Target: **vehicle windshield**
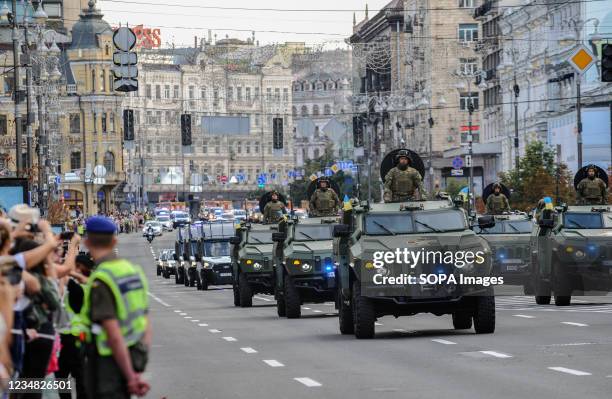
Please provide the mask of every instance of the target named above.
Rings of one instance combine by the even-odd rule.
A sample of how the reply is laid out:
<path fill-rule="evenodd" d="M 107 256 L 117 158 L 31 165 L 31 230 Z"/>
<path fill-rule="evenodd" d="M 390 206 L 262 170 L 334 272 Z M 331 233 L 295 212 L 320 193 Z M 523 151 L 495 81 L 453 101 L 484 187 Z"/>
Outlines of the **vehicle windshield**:
<path fill-rule="evenodd" d="M 246 215 L 246 211 L 244 210 L 235 210 L 234 213 L 234 215 L 239 216 Z"/>
<path fill-rule="evenodd" d="M 188 216 L 188 214 L 184 212 L 176 212 L 174 215 L 175 218 L 187 218 Z"/>
<path fill-rule="evenodd" d="M 397 213 L 393 214 L 368 214 L 365 218 L 365 234 L 370 235 L 388 235 L 413 233 L 414 231 L 412 214 L 408 213 Z"/>
<path fill-rule="evenodd" d="M 213 257 L 230 256 L 230 247 L 229 242 L 204 242 L 204 256 L 209 257 Z"/>
<path fill-rule="evenodd" d="M 153 222 L 147 222 L 146 224 L 147 228 L 148 226 L 155 227 L 159 227 L 162 225 L 158 222 L 157 222 L 151 221 Z"/>
<path fill-rule="evenodd" d="M 564 221 L 563 225 L 567 228 L 586 229 L 599 229 L 604 228 L 603 224 L 602 215 L 601 213 L 572 212 L 568 212 L 564 214 Z"/>
<path fill-rule="evenodd" d="M 481 229 L 476 225 L 475 231 L 479 234 L 508 234 L 531 233 L 533 225 L 531 221 L 525 220 L 513 220 L 509 221 L 497 221 L 494 227 Z"/>
<path fill-rule="evenodd" d="M 416 212 L 413 214 L 417 232 L 438 232 L 443 231 L 464 230 L 466 226 L 464 215 L 461 211 L 453 210 L 447 211 L 421 212 Z"/>
<path fill-rule="evenodd" d="M 165 222 L 170 220 L 170 217 L 167 215 L 161 215 L 157 217 L 157 221 L 161 222 Z"/>
<path fill-rule="evenodd" d="M 332 240 L 332 225 L 299 225 L 295 228 L 294 237 L 295 241 L 303 241 L 326 240 Z"/>
<path fill-rule="evenodd" d="M 253 231 L 248 233 L 248 236 L 247 243 L 252 244 L 271 244 L 273 243 L 272 238 L 272 231 L 268 231 L 254 232 Z"/>
<path fill-rule="evenodd" d="M 409 234 L 419 232 L 440 232 L 458 230 L 464 230 L 466 226 L 464 217 L 461 211 L 452 210 L 446 211 L 432 211 L 408 213 L 380 214 L 370 214 L 365 217 L 365 231 L 367 235 L 384 235 Z"/>

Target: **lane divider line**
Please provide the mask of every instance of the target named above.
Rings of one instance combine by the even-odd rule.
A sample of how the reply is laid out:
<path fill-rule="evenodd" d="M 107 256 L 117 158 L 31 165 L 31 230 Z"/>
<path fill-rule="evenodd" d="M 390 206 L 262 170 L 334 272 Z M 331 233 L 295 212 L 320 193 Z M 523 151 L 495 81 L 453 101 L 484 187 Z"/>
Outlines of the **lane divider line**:
<path fill-rule="evenodd" d="M 498 358 L 511 358 L 514 356 L 503 353 L 492 351 L 478 351 L 483 354 Z"/>
<path fill-rule="evenodd" d="M 221 333 L 221 331 L 217 329 L 209 329 L 208 331 L 211 333 Z"/>
<path fill-rule="evenodd" d="M 592 375 L 591 373 L 583 371 L 568 368 L 562 367 L 548 367 L 548 369 L 560 372 L 577 376 L 587 376 Z"/>
<path fill-rule="evenodd" d="M 375 325 L 377 326 L 381 326 L 384 324 L 377 322 L 375 322 Z"/>
<path fill-rule="evenodd" d="M 186 316 L 187 314 L 188 313 L 182 312 L 178 314 L 181 316 Z"/>
<path fill-rule="evenodd" d="M 146 293 L 157 302 L 166 307 L 171 307 L 171 305 L 162 300 L 150 292 Z"/>
<path fill-rule="evenodd" d="M 237 340 L 236 338 L 232 337 L 222 337 L 225 341 L 230 342 L 236 342 Z"/>
<path fill-rule="evenodd" d="M 189 321 L 196 323 L 200 321 L 199 320 L 193 319 Z"/>
<path fill-rule="evenodd" d="M 588 325 L 588 324 L 573 322 L 561 322 L 561 324 L 571 325 L 572 326 L 583 327 L 587 327 Z"/>
<path fill-rule="evenodd" d="M 254 349 L 250 347 L 244 347 L 239 349 L 243 350 L 242 351 L 248 354 L 252 354 L 257 353 L 257 350 Z"/>
<path fill-rule="evenodd" d="M 519 314 L 512 315 L 515 317 L 523 318 L 527 319 L 531 319 L 535 318 L 535 316 Z"/>
<path fill-rule="evenodd" d="M 440 339 L 432 339 L 433 342 L 435 342 L 446 345 L 454 345 L 457 343 L 448 340 Z"/>
<path fill-rule="evenodd" d="M 199 325 L 198 323 L 198 326 L 203 327 L 208 327 L 208 324 L 204 323 L 200 323 Z"/>
<path fill-rule="evenodd" d="M 190 316 L 184 316 L 185 319 L 192 319 L 192 317 Z"/>
<path fill-rule="evenodd" d="M 284 364 L 283 364 L 276 360 L 272 359 L 268 360 L 264 360 L 262 361 L 268 365 L 268 366 L 273 367 L 284 367 Z"/>
<path fill-rule="evenodd" d="M 323 385 L 322 384 L 310 378 L 306 377 L 299 377 L 293 379 L 308 387 L 320 387 Z"/>
<path fill-rule="evenodd" d="M 312 311 L 315 313 L 322 313 L 322 311 L 320 310 L 316 310 L 316 309 Z"/>

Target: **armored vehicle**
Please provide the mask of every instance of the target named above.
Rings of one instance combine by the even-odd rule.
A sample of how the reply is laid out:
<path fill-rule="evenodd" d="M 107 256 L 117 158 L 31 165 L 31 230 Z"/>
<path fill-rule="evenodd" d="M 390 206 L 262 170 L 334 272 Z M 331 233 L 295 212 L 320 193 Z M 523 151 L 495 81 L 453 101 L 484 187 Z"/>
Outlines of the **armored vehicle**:
<path fill-rule="evenodd" d="M 338 268 L 339 295 L 337 303 L 341 333 L 346 334 L 354 333 L 357 338 L 373 338 L 375 334 L 375 321 L 384 315 L 403 316 L 427 312 L 439 316 L 451 313 L 455 329 L 470 329 L 473 321 L 476 333 L 493 333 L 495 328 L 495 303 L 493 289 L 491 251 L 485 239 L 470 229 L 465 213 L 460 207 L 461 202 L 455 203 L 446 197 L 433 201 L 412 201 L 400 203 L 381 204 L 355 203 L 352 210 L 345 210 L 341 224 L 334 227 L 334 253 Z M 492 216 L 479 217 L 479 228 L 492 228 L 495 222 Z M 383 162 L 381 169 L 382 178 L 386 175 L 388 163 Z M 423 168 L 418 168 L 419 172 L 423 175 Z M 410 156 L 419 157 L 414 152 Z M 412 164 L 419 165 L 416 159 Z M 417 261 L 413 256 L 420 256 Z"/>
<path fill-rule="evenodd" d="M 238 228 L 236 236 L 231 238 L 232 248 L 232 262 L 234 306 L 251 307 L 253 296 L 258 293 L 269 294 L 274 294 L 275 280 L 273 265 L 273 248 L 272 233 L 277 231 L 278 227 L 274 225 L 260 225 L 248 223 L 244 223 Z"/>
<path fill-rule="evenodd" d="M 538 224 L 531 237 L 532 262 L 534 267 L 533 280 L 537 304 L 550 304 L 552 294 L 557 307 L 570 305 L 572 294 L 595 294 L 612 291 L 612 208 L 607 205 L 588 205 L 572 206 L 562 205 L 549 212 L 544 212 L 538 218 Z"/>
<path fill-rule="evenodd" d="M 235 235 L 234 222 L 218 220 L 219 221 L 207 221 L 194 224 L 193 235 L 198 237 L 197 243 L 194 249 L 194 257 L 196 261 L 193 271 L 193 278 L 192 285 L 196 286 L 198 290 L 207 290 L 210 285 L 225 285 L 232 284 L 232 276 L 230 252 L 230 239 Z"/>

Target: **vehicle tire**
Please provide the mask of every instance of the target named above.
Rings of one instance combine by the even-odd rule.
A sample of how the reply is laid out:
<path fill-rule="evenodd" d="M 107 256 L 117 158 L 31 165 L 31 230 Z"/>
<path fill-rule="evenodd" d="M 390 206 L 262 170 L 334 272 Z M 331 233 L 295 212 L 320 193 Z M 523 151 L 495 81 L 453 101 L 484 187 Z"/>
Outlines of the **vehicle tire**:
<path fill-rule="evenodd" d="M 188 269 L 186 267 L 185 270 L 183 274 L 184 277 L 183 282 L 185 287 L 189 287 L 190 284 L 189 279 L 190 278 Z"/>
<path fill-rule="evenodd" d="M 183 269 L 179 269 L 178 271 L 177 269 L 177 284 L 184 284 L 185 280 L 185 274 Z"/>
<path fill-rule="evenodd" d="M 190 274 L 189 279 L 189 287 L 196 287 L 197 274 L 197 270 L 193 270 L 188 274 Z"/>
<path fill-rule="evenodd" d="M 162 274 L 164 278 L 165 279 L 169 279 L 170 275 L 168 271 L 166 270 L 165 269 L 162 273 Z"/>
<path fill-rule="evenodd" d="M 253 297 L 253 293 L 245 275 L 242 272 L 239 276 L 239 286 L 240 302 L 240 306 L 244 308 L 248 307 L 252 307 Z"/>
<path fill-rule="evenodd" d="M 342 335 L 354 334 L 354 329 L 353 310 L 349 300 L 349 305 L 345 304 L 342 298 L 342 294 L 338 292 L 338 297 L 339 327 L 340 331 Z"/>
<path fill-rule="evenodd" d="M 298 291 L 289 275 L 285 276 L 284 285 L 286 317 L 290 319 L 301 318 L 301 300 Z"/>
<path fill-rule="evenodd" d="M 536 277 L 535 286 L 535 298 L 536 304 L 541 305 L 549 305 L 551 301 L 551 291 L 550 284 L 541 281 L 539 277 Z M 542 294 L 544 295 L 537 295 Z"/>
<path fill-rule="evenodd" d="M 240 307 L 240 295 L 238 286 L 234 284 L 233 287 L 234 305 L 236 307 Z"/>
<path fill-rule="evenodd" d="M 366 297 L 361 296 L 360 282 L 356 280 L 353 284 L 353 292 L 352 305 L 353 309 L 354 331 L 355 337 L 359 339 L 372 339 L 375 335 L 375 321 L 376 319 L 374 305 L 371 299 Z"/>
<path fill-rule="evenodd" d="M 452 320 L 454 329 L 459 330 L 464 330 L 472 328 L 472 317 L 473 317 L 470 313 L 466 312 L 456 312 L 452 314 Z"/>
<path fill-rule="evenodd" d="M 159 276 L 162 274 L 161 268 L 158 266 L 156 270 L 156 275 Z"/>
<path fill-rule="evenodd" d="M 495 303 L 495 296 L 482 296 L 480 297 L 476 297 L 476 304 L 473 317 L 475 330 L 477 334 L 489 334 L 495 331 L 496 318 Z"/>
<path fill-rule="evenodd" d="M 286 306 L 285 299 L 283 295 L 278 295 L 277 300 L 277 313 L 279 317 L 286 317 Z"/>
<path fill-rule="evenodd" d="M 541 305 L 549 305 L 551 302 L 551 296 L 535 296 L 535 298 L 536 304 Z"/>
<path fill-rule="evenodd" d="M 572 293 L 570 282 L 568 277 L 565 273 L 556 271 L 555 276 L 555 284 L 553 289 L 554 293 L 554 300 L 556 306 L 569 306 L 571 302 L 571 291 Z"/>

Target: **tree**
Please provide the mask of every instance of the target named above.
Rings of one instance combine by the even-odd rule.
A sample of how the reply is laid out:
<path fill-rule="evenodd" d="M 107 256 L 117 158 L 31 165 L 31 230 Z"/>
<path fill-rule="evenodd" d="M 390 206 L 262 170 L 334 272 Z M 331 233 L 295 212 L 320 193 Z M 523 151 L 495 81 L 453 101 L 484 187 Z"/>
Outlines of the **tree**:
<path fill-rule="evenodd" d="M 552 197 L 555 203 L 575 203 L 575 193 L 573 187 L 573 179 L 566 165 L 562 163 L 557 164 L 555 160 L 556 156 L 555 151 L 549 148 L 539 141 L 534 141 L 527 145 L 524 156 L 519 159 L 519 170 L 514 169 L 500 174 L 501 182 L 511 190 L 510 201 L 512 208 L 527 211 L 533 209 L 539 200 L 547 196 Z"/>

